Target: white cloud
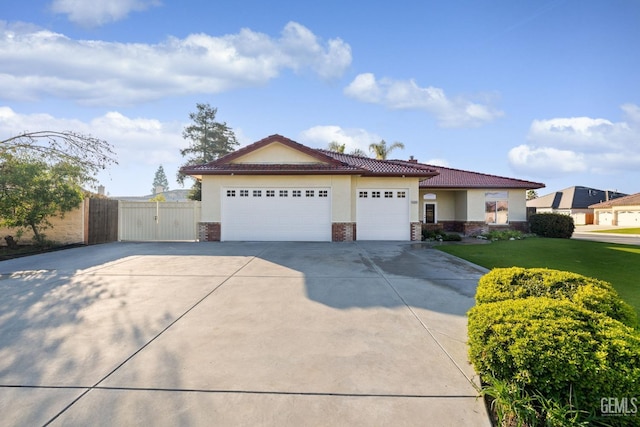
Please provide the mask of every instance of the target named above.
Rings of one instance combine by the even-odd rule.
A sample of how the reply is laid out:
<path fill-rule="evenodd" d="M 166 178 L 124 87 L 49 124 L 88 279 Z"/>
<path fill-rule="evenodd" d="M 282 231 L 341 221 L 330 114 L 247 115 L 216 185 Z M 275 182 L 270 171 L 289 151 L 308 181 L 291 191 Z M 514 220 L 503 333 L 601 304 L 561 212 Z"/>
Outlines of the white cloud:
<path fill-rule="evenodd" d="M 512 167 L 519 172 L 546 177 L 560 176 L 580 172 L 604 174 L 619 173 L 623 171 L 636 171 L 640 168 L 640 107 L 633 104 L 626 104 L 620 107 L 625 114 L 625 120 L 617 122 L 602 118 L 576 117 L 533 121 L 527 137 L 529 143 L 515 147 L 509 151 L 508 158 Z"/>
<path fill-rule="evenodd" d="M 383 105 L 390 109 L 403 110 L 423 110 L 435 116 L 440 126 L 445 127 L 477 127 L 492 121 L 502 116 L 503 112 L 495 109 L 489 105 L 478 103 L 463 97 L 450 98 L 445 93 L 443 89 L 430 86 L 425 88 L 418 86 L 414 80 L 395 80 L 384 78 L 379 80 L 371 73 L 364 73 L 357 76 L 344 90 L 345 95 L 363 102 Z"/>
<path fill-rule="evenodd" d="M 112 183 L 109 187 L 117 186 L 121 189 L 115 191 L 120 195 L 142 195 L 148 193 L 153 178 L 153 174 L 159 165 L 163 164 L 168 177 L 172 181 L 183 160 L 179 153 L 179 148 L 183 148 L 188 144 L 182 137 L 181 133 L 185 124 L 176 122 L 161 122 L 155 119 L 139 118 L 129 118 L 118 112 L 113 111 L 87 121 L 57 117 L 47 114 L 20 114 L 6 106 L 0 108 L 0 139 L 28 131 L 52 130 L 59 131 L 69 130 L 90 135 L 105 140 L 114 146 L 119 165 L 113 167 L 101 178 Z M 170 188 L 178 188 L 174 181 Z"/>
<path fill-rule="evenodd" d="M 144 11 L 150 7 L 157 6 L 161 4 L 159 0 L 118 0 L 98 1 L 76 0 L 53 0 L 51 6 L 51 10 L 55 13 L 67 15 L 70 21 L 87 27 L 92 27 L 99 26 L 126 18 L 131 11 Z"/>
<path fill-rule="evenodd" d="M 205 34 L 192 34 L 183 39 L 171 38 L 161 43 L 155 44 L 106 42 L 97 40 L 75 40 L 64 35 L 45 30 L 37 30 L 24 26 L 9 26 L 0 22 L 0 97 L 12 100 L 37 100 L 48 96 L 74 100 L 81 104 L 115 106 L 136 104 L 166 97 L 193 94 L 214 94 L 238 88 L 263 85 L 286 69 L 315 72 L 321 79 L 332 79 L 340 76 L 351 63 L 351 51 L 349 45 L 339 39 L 333 39 L 324 44 L 307 28 L 294 22 L 287 23 L 279 39 L 246 28 L 235 34 L 216 37 Z"/>
<path fill-rule="evenodd" d="M 436 166 L 448 167 L 450 166 L 449 162 L 445 159 L 439 158 L 433 158 L 420 163 L 424 163 L 429 165 Z"/>
<path fill-rule="evenodd" d="M 331 125 L 316 126 L 300 132 L 300 142 L 306 145 L 313 146 L 317 148 L 326 149 L 329 144 L 334 141 L 340 144 L 345 144 L 345 152 L 349 153 L 356 149 L 360 149 L 367 153 L 369 152 L 369 145 L 372 143 L 378 143 L 382 139 L 379 135 L 357 128 L 345 129 L 339 126 Z"/>
<path fill-rule="evenodd" d="M 508 154 L 509 161 L 514 168 L 520 172 L 547 177 L 555 176 L 559 174 L 570 173 L 585 172 L 587 168 L 584 155 L 579 153 L 567 150 L 561 150 L 550 147 L 542 147 L 538 148 L 525 145 L 520 145 L 510 150 Z"/>

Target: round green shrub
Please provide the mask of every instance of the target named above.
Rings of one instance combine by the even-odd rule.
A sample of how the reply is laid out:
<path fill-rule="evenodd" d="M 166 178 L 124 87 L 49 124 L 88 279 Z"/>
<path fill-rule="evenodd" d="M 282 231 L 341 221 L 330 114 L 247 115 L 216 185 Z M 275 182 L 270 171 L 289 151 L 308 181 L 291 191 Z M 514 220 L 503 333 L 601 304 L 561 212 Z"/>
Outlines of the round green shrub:
<path fill-rule="evenodd" d="M 541 268 L 530 268 L 513 267 L 494 269 L 479 279 L 476 295 L 477 304 L 532 297 L 545 297 L 568 300 L 584 308 L 607 315 L 631 327 L 637 327 L 637 316 L 633 308 L 623 301 L 610 283 L 570 272 Z"/>
<path fill-rule="evenodd" d="M 542 237 L 561 238 L 570 238 L 575 230 L 575 225 L 572 217 L 568 215 L 553 213 L 542 213 L 529 216 L 529 223 L 530 231 L 535 234 Z"/>
<path fill-rule="evenodd" d="M 513 382 L 527 392 L 562 402 L 570 395 L 579 409 L 597 414 L 602 397 L 631 397 L 640 396 L 640 334 L 635 330 L 605 315 L 588 310 L 566 300 L 558 300 L 542 297 L 531 297 L 524 299 L 509 300 L 476 305 L 468 312 L 469 350 L 470 359 L 479 375 Z"/>

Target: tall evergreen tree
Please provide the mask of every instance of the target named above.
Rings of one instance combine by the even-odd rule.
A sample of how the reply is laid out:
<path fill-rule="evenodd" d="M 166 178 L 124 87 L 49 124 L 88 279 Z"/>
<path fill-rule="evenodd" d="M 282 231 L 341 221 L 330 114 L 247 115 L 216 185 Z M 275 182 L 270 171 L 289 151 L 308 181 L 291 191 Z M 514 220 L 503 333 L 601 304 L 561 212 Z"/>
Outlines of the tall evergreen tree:
<path fill-rule="evenodd" d="M 162 165 L 160 165 L 155 174 L 153 182 L 153 187 L 151 193 L 156 195 L 156 190 L 158 187 L 162 187 L 164 192 L 169 190 L 169 186 L 167 178 Z"/>
<path fill-rule="evenodd" d="M 215 120 L 217 109 L 212 107 L 207 103 L 206 104 L 196 103 L 197 111 L 189 114 L 192 123 L 183 130 L 183 138 L 189 141 L 189 147 L 180 150 L 181 155 L 186 158 L 186 162 L 183 166 L 198 164 L 206 164 L 226 154 L 233 152 L 239 144 L 232 129 L 224 122 L 220 123 Z M 189 197 L 194 200 L 201 200 L 201 186 L 199 181 L 196 181 L 193 186 Z M 187 176 L 178 172 L 177 181 L 182 185 Z"/>

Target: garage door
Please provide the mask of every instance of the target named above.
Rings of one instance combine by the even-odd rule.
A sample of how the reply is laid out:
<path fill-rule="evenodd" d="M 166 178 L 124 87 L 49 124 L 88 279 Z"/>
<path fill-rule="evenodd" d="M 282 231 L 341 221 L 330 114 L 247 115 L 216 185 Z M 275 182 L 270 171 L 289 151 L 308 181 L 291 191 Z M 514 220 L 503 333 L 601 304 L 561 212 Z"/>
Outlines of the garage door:
<path fill-rule="evenodd" d="M 221 240 L 226 241 L 331 241 L 331 193 L 329 188 L 227 188 L 223 189 L 221 196 L 222 219 L 221 230 Z"/>
<path fill-rule="evenodd" d="M 599 212 L 598 217 L 598 221 L 599 225 L 612 225 L 613 218 L 613 214 L 610 212 Z"/>
<path fill-rule="evenodd" d="M 618 226 L 630 226 L 635 227 L 640 226 L 640 211 L 622 211 L 618 213 Z"/>
<path fill-rule="evenodd" d="M 356 232 L 357 240 L 410 240 L 410 223 L 408 190 L 404 189 L 357 189 L 357 197 Z"/>

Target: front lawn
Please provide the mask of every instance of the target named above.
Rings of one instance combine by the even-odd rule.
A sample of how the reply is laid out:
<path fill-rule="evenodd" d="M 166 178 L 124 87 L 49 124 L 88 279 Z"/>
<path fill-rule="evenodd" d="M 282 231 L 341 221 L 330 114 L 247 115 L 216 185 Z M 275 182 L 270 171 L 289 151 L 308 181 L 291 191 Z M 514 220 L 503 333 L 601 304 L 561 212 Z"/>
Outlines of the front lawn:
<path fill-rule="evenodd" d="M 573 272 L 610 282 L 624 300 L 635 308 L 636 312 L 640 315 L 640 246 L 615 244 L 582 240 L 545 238 L 530 238 L 530 239 L 510 241 L 496 241 L 489 244 L 467 245 L 445 245 L 437 246 L 438 249 L 487 268 L 510 267 L 515 266 L 528 268 L 535 267 L 542 267 Z"/>
<path fill-rule="evenodd" d="M 595 230 L 592 232 L 604 233 L 625 234 L 640 234 L 640 228 L 624 228 L 622 229 L 613 229 L 599 230 Z"/>

